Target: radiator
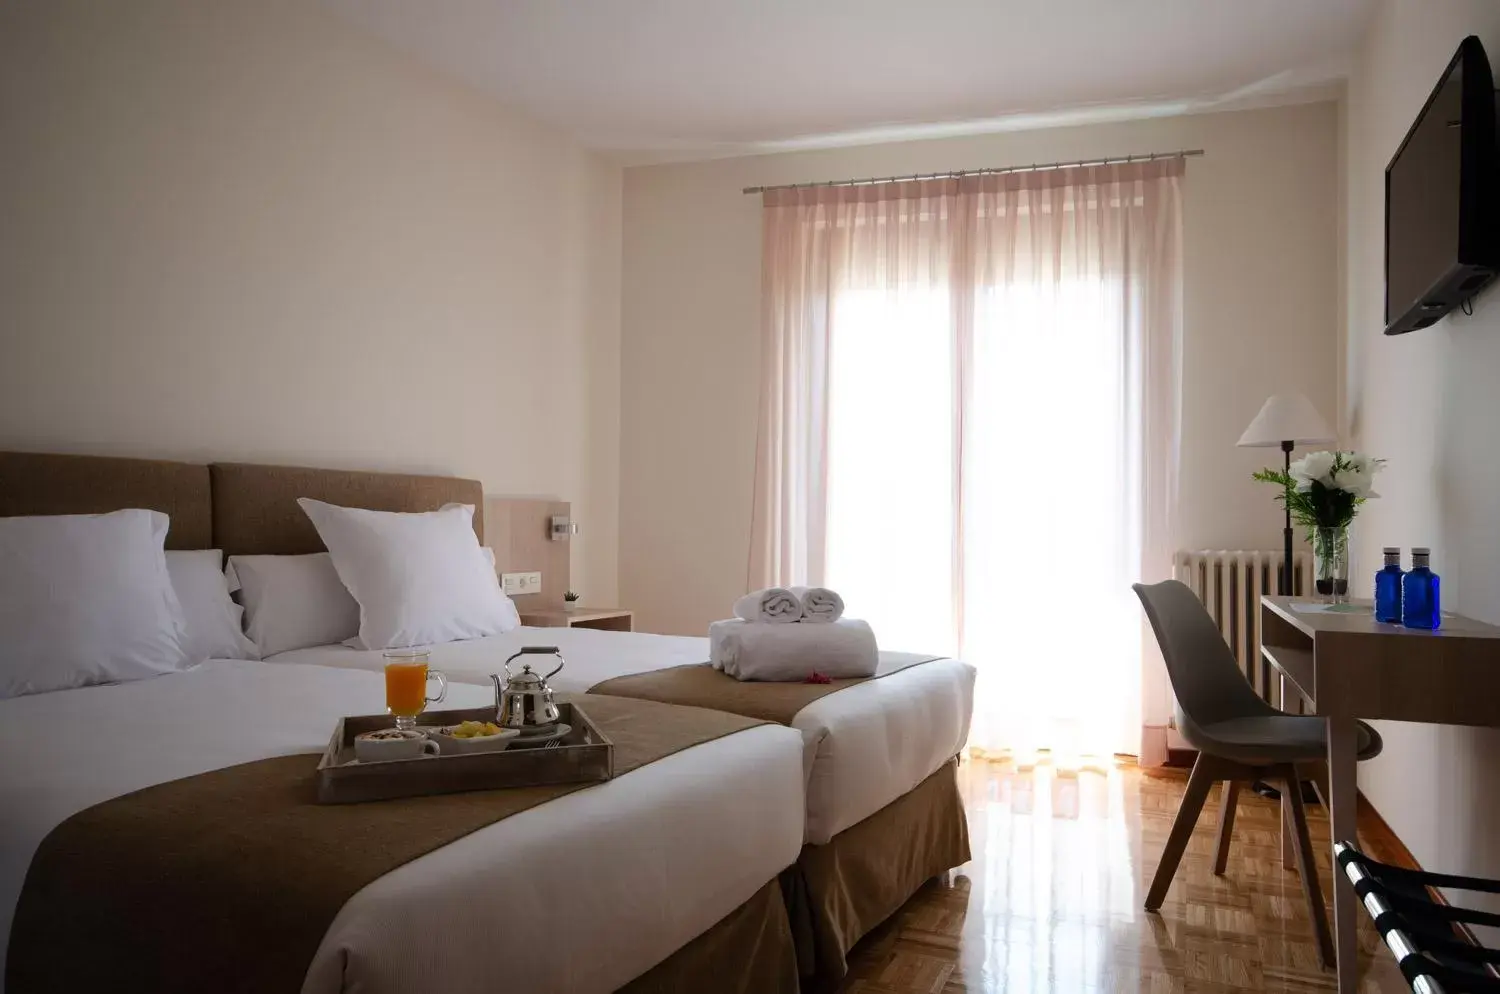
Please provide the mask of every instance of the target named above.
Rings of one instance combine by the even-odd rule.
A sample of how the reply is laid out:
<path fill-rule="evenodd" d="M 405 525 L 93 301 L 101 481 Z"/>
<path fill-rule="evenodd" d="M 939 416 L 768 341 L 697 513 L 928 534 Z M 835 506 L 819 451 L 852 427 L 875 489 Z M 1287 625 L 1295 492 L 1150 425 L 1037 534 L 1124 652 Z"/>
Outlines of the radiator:
<path fill-rule="evenodd" d="M 1260 594 L 1277 592 L 1277 578 L 1283 559 L 1282 551 L 1195 550 L 1178 552 L 1174 558 L 1174 577 L 1188 585 L 1207 607 L 1245 676 L 1263 699 L 1280 706 L 1279 682 L 1260 656 Z M 1306 552 L 1295 552 L 1293 558 L 1294 595 L 1301 596 L 1312 589 L 1312 556 Z"/>

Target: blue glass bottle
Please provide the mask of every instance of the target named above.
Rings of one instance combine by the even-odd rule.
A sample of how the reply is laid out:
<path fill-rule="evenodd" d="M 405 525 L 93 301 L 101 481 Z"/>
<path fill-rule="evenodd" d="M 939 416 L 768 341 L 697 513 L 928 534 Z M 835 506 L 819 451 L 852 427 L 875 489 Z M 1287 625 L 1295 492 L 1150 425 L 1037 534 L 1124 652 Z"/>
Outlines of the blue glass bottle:
<path fill-rule="evenodd" d="M 1404 573 L 1400 566 L 1401 550 L 1395 547 L 1387 547 L 1383 549 L 1384 559 L 1384 567 L 1375 574 L 1374 611 L 1377 622 L 1400 623 L 1402 618 L 1402 584 Z"/>
<path fill-rule="evenodd" d="M 1440 577 L 1429 569 L 1430 550 L 1426 548 L 1413 548 L 1413 569 L 1402 578 L 1402 624 L 1410 628 L 1438 629 L 1441 621 Z"/>

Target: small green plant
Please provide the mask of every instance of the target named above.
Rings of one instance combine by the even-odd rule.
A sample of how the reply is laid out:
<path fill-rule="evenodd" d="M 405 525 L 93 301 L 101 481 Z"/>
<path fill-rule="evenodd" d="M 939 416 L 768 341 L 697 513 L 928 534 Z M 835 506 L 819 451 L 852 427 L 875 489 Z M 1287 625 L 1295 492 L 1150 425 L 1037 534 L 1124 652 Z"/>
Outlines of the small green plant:
<path fill-rule="evenodd" d="M 580 594 L 569 589 L 563 596 L 564 601 L 569 605 L 576 604 L 580 599 Z"/>

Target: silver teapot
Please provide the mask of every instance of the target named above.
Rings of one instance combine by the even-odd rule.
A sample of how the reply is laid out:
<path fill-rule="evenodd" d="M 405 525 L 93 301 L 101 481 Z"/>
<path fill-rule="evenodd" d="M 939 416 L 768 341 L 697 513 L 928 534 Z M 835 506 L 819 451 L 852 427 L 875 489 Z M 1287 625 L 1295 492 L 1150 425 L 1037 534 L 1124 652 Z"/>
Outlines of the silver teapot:
<path fill-rule="evenodd" d="M 556 723 L 560 716 L 547 681 L 561 671 L 565 664 L 557 646 L 527 646 L 507 659 L 503 664 L 506 680 L 503 686 L 499 675 L 491 674 L 496 693 L 497 724 L 504 728 L 531 729 L 547 727 Z M 513 675 L 509 668 L 510 662 L 523 655 L 549 655 L 558 657 L 558 666 L 544 675 L 534 672 L 530 664 L 524 664 L 520 673 Z"/>

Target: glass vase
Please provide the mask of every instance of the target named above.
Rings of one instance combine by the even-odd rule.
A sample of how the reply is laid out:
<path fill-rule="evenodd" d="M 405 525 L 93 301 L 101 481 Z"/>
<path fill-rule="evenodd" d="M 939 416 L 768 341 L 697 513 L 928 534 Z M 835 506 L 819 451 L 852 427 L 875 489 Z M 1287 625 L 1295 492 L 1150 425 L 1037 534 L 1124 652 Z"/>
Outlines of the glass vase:
<path fill-rule="evenodd" d="M 1315 587 L 1318 594 L 1325 601 L 1334 604 L 1348 603 L 1348 578 L 1348 525 L 1332 527 L 1320 527 L 1315 530 L 1313 538 Z"/>

